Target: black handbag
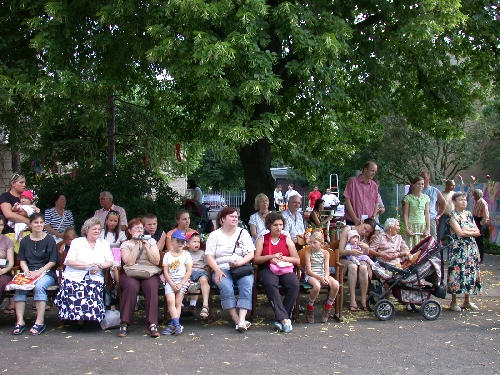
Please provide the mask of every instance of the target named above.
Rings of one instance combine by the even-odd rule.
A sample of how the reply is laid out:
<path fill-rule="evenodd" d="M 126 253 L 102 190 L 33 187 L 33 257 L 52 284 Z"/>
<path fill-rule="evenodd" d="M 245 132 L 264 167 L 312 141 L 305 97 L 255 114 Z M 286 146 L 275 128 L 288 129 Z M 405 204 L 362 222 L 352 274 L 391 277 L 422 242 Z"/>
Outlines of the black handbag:
<path fill-rule="evenodd" d="M 243 265 L 238 267 L 231 267 L 230 269 L 231 275 L 234 279 L 238 279 L 245 276 L 252 275 L 254 271 L 254 267 L 251 263 L 247 263 Z M 237 244 L 243 230 L 244 229 L 242 229 L 239 234 L 234 246 L 233 253 L 234 255 L 236 248 Z"/>

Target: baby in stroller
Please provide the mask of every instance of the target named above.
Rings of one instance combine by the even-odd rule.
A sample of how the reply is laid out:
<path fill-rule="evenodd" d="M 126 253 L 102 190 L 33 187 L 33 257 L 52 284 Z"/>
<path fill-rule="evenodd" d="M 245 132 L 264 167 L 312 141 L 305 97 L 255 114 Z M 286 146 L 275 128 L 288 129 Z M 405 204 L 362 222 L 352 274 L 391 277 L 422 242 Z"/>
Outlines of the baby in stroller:
<path fill-rule="evenodd" d="M 369 264 L 372 269 L 383 275 L 389 276 L 385 273 L 385 269 L 380 266 L 378 262 L 374 262 L 367 254 L 356 255 L 351 255 L 347 256 L 347 259 L 352 262 L 358 266 L 360 265 L 360 261 L 364 261 Z M 358 245 L 360 238 L 360 236 L 357 230 L 349 230 L 348 235 L 347 243 L 345 247 L 346 250 L 357 250 L 362 251 L 361 247 Z"/>

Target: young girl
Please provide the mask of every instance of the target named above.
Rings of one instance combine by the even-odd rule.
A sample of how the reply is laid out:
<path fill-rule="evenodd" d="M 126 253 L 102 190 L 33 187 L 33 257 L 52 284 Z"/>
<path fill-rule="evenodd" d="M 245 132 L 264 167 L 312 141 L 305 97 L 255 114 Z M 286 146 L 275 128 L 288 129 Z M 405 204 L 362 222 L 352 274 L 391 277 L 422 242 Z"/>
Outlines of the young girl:
<path fill-rule="evenodd" d="M 422 193 L 424 186 L 424 181 L 421 176 L 417 176 L 412 181 L 412 188 L 411 193 L 405 196 L 404 200 L 405 204 L 403 207 L 403 218 L 405 226 L 405 241 L 410 249 L 411 249 L 423 239 L 430 234 L 430 218 L 429 211 L 430 197 Z"/>
<path fill-rule="evenodd" d="M 314 323 L 314 303 L 318 295 L 322 285 L 327 285 L 331 289 L 327 300 L 325 304 L 321 318 L 321 322 L 327 322 L 331 313 L 331 309 L 339 289 L 339 283 L 333 277 L 329 276 L 329 262 L 330 254 L 328 250 L 323 250 L 322 245 L 324 240 L 323 233 L 315 230 L 311 235 L 310 240 L 310 247 L 306 249 L 305 255 L 306 271 L 305 281 L 309 283 L 313 287 L 310 292 L 309 300 L 306 311 L 306 318 L 308 323 Z"/>
<path fill-rule="evenodd" d="M 193 262 L 189 251 L 184 250 L 186 243 L 186 236 L 183 230 L 177 230 L 172 233 L 171 238 L 172 250 L 166 253 L 163 260 L 163 272 L 166 280 L 165 287 L 165 295 L 168 308 L 171 318 L 171 323 L 163 332 L 164 335 L 179 335 L 183 330 L 183 326 L 181 326 L 179 321 L 182 303 L 184 295 L 189 288 Z"/>
<path fill-rule="evenodd" d="M 63 235 L 63 241 L 60 242 L 57 246 L 60 254 L 67 253 L 69 250 L 72 240 L 78 237 L 76 231 L 73 227 L 69 227 L 64 230 Z"/>
<path fill-rule="evenodd" d="M 201 289 L 201 292 L 203 300 L 203 304 L 200 312 L 200 316 L 203 320 L 209 316 L 209 307 L 208 302 L 210 290 L 210 286 L 208 280 L 207 264 L 205 260 L 205 252 L 200 249 L 200 236 L 198 232 L 192 232 L 185 235 L 188 242 L 188 249 L 193 261 L 192 272 L 190 279 L 192 283 L 191 285 L 190 292 L 195 286 L 196 290 Z M 198 298 L 198 294 L 191 297 L 190 304 L 190 309 L 194 312 Z"/>

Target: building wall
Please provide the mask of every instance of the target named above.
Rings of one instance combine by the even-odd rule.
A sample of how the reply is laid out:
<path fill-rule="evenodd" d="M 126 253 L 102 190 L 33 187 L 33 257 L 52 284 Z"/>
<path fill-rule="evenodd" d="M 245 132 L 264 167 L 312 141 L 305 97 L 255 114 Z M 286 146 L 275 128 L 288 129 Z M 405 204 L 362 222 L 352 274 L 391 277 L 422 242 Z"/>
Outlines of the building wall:
<path fill-rule="evenodd" d="M 12 174 L 12 162 L 10 148 L 6 145 L 0 145 L 0 194 L 8 190 L 9 190 L 10 182 L 10 178 Z"/>

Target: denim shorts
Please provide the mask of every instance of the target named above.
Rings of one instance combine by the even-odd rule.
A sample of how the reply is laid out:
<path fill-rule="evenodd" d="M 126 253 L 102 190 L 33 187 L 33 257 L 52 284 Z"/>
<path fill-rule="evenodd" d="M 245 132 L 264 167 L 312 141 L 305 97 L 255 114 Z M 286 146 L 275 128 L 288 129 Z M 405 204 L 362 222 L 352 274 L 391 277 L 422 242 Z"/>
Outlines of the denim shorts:
<path fill-rule="evenodd" d="M 192 271 L 192 274 L 190 278 L 191 281 L 196 282 L 198 281 L 200 277 L 204 276 L 208 278 L 208 272 L 207 272 L 204 270 L 197 269 Z"/>

